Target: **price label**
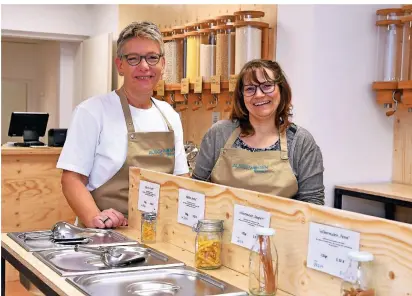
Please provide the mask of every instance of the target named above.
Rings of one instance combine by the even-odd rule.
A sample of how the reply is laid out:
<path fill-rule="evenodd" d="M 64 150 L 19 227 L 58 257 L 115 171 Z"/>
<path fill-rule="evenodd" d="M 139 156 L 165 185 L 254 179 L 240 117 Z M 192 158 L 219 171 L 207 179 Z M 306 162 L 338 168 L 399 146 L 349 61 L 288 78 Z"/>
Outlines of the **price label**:
<path fill-rule="evenodd" d="M 194 88 L 194 93 L 202 93 L 202 83 L 203 81 L 202 76 L 200 76 L 196 78 Z"/>
<path fill-rule="evenodd" d="M 165 86 L 165 81 L 163 80 L 159 80 L 158 85 L 157 83 L 156 90 L 157 96 L 164 96 Z"/>
<path fill-rule="evenodd" d="M 138 205 L 138 209 L 141 211 L 148 212 L 153 212 L 157 213 L 158 209 L 159 197 L 160 189 L 160 185 L 155 183 L 145 181 L 141 181 L 139 187 Z"/>
<path fill-rule="evenodd" d="M 189 78 L 183 78 L 181 81 L 181 94 L 189 94 Z"/>
<path fill-rule="evenodd" d="M 252 249 L 254 243 L 257 237 L 255 231 L 255 227 L 270 227 L 270 213 L 268 212 L 240 205 L 234 205 L 234 222 L 231 242 L 240 246 L 244 247 L 248 249 Z"/>
<path fill-rule="evenodd" d="M 178 223 L 184 224 L 191 227 L 198 222 L 199 219 L 204 219 L 205 205 L 205 195 L 201 193 L 191 191 L 184 189 L 179 189 L 178 212 Z"/>
<path fill-rule="evenodd" d="M 311 222 L 309 232 L 309 241 L 307 261 L 307 266 L 314 269 L 342 278 L 349 265 L 348 253 L 353 250 L 358 251 L 360 243 L 360 233 L 349 230 Z"/>
<path fill-rule="evenodd" d="M 235 92 L 237 80 L 237 75 L 230 75 L 229 82 L 229 92 Z"/>
<path fill-rule="evenodd" d="M 220 92 L 220 75 L 216 75 L 218 76 L 212 76 L 211 79 L 211 93 L 214 94 L 219 94 Z"/>

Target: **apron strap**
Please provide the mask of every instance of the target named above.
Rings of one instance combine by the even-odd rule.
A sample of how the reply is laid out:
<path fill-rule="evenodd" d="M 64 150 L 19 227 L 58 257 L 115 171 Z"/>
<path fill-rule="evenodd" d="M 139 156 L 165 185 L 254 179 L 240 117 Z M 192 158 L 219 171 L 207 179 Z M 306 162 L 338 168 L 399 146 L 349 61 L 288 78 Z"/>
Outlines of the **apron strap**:
<path fill-rule="evenodd" d="M 230 136 L 226 142 L 224 146 L 225 149 L 231 148 L 234 143 L 239 135 L 240 135 L 240 127 L 239 127 L 235 129 Z"/>
<path fill-rule="evenodd" d="M 281 153 L 280 155 L 282 160 L 288 160 L 288 151 L 287 142 L 286 131 L 280 134 L 280 143 Z"/>
<path fill-rule="evenodd" d="M 128 101 L 123 87 L 122 87 L 118 90 L 116 90 L 117 95 L 120 97 L 120 100 L 125 119 L 128 132 L 129 133 L 133 133 L 136 131 L 134 125 Z M 173 131 L 173 129 L 171 125 L 161 110 L 157 106 L 154 102 L 152 98 L 151 100 L 155 107 L 159 111 L 167 126 L 169 130 L 169 131 Z"/>
<path fill-rule="evenodd" d="M 120 100 L 126 123 L 128 133 L 134 133 L 135 131 L 130 109 L 123 87 L 122 87 L 118 90 L 116 90 L 116 92 L 120 98 Z"/>

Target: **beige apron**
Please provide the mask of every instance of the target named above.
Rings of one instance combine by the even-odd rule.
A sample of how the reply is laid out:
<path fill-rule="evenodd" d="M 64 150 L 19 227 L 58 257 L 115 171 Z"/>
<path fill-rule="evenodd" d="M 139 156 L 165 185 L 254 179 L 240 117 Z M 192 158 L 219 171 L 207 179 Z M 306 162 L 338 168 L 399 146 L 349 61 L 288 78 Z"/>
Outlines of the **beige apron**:
<path fill-rule="evenodd" d="M 109 180 L 101 186 L 91 192 L 92 195 L 99 209 L 102 210 L 112 208 L 122 213 L 127 216 L 128 212 L 129 176 L 129 167 L 133 166 L 160 172 L 172 174 L 174 170 L 175 156 L 174 132 L 171 125 L 159 108 L 158 109 L 166 123 L 168 127 L 168 131 L 164 132 L 135 132 L 134 126 L 128 102 L 122 87 L 117 93 L 119 95 L 128 131 L 128 139 L 127 156 L 123 165 L 117 173 Z M 156 104 L 152 101 L 153 105 L 157 108 Z"/>
<path fill-rule="evenodd" d="M 240 128 L 237 128 L 231 135 L 221 150 L 220 155 L 211 173 L 211 182 L 219 184 L 234 187 L 241 188 L 278 196 L 289 198 L 293 197 L 298 191 L 298 186 L 296 178 L 289 163 L 286 133 L 280 134 L 280 143 L 281 151 L 266 151 L 252 152 L 239 148 L 231 148 L 236 139 L 240 134 Z"/>

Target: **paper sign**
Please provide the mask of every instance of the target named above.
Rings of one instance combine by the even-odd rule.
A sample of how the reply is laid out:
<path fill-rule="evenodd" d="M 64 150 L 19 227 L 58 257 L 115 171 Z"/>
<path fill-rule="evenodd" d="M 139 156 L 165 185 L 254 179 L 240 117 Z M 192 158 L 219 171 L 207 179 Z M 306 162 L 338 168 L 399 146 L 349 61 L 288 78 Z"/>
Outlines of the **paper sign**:
<path fill-rule="evenodd" d="M 240 246 L 244 247 L 251 250 L 255 242 L 256 238 L 254 227 L 270 227 L 270 213 L 268 212 L 240 205 L 234 205 L 234 222 L 232 234 L 232 238 L 231 242 Z"/>
<path fill-rule="evenodd" d="M 160 185 L 158 184 L 145 181 L 140 181 L 139 190 L 138 208 L 140 211 L 149 212 L 153 212 L 157 213 L 159 200 Z"/>
<path fill-rule="evenodd" d="M 194 93 L 202 93 L 202 76 L 198 76 L 200 77 L 196 77 L 194 88 Z"/>
<path fill-rule="evenodd" d="M 216 75 L 218 76 L 212 76 L 211 79 L 211 93 L 214 94 L 219 94 L 220 92 L 220 75 Z"/>
<path fill-rule="evenodd" d="M 181 94 L 189 94 L 189 78 L 185 78 L 181 80 Z"/>
<path fill-rule="evenodd" d="M 237 79 L 237 75 L 230 75 L 229 82 L 229 92 L 234 92 L 236 88 Z"/>
<path fill-rule="evenodd" d="M 165 82 L 164 80 L 159 80 L 158 85 L 157 83 L 156 90 L 157 96 L 164 96 Z"/>
<path fill-rule="evenodd" d="M 349 264 L 348 253 L 353 250 L 358 252 L 360 243 L 360 233 L 341 228 L 334 227 L 327 225 L 311 222 L 309 232 L 309 241 L 307 261 L 307 266 L 314 269 L 342 278 L 347 269 Z"/>
<path fill-rule="evenodd" d="M 178 223 L 187 225 L 191 227 L 198 222 L 199 219 L 204 219 L 205 205 L 205 195 L 201 193 L 191 191 L 184 189 L 179 189 L 178 212 Z"/>

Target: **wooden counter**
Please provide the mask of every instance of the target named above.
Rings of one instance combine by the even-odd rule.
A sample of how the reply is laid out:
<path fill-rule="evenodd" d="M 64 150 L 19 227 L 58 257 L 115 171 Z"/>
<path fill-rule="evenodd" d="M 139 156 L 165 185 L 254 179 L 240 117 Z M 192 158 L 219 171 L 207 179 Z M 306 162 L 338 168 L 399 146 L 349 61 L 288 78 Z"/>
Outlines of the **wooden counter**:
<path fill-rule="evenodd" d="M 1 237 L 2 243 L 2 247 L 6 249 L 11 254 L 57 293 L 60 295 L 75 296 L 83 294 L 65 280 L 65 278 L 60 276 L 39 260 L 31 253 L 26 251 L 4 233 L 3 232 Z M 229 283 L 243 290 L 247 291 L 248 287 L 248 277 L 226 267 L 223 267 L 217 270 L 201 270 L 204 272 Z M 170 256 L 183 262 L 188 266 L 193 267 L 194 258 L 194 254 L 187 251 L 181 248 L 168 243 L 161 242 L 161 243 L 150 244 L 151 247 Z M 127 228 L 122 228 L 119 232 L 133 239 L 137 239 L 137 235 L 133 235 L 136 231 L 127 230 Z M 277 295 L 282 296 L 291 295 L 280 290 Z"/>
<path fill-rule="evenodd" d="M 9 232 L 28 231 L 50 229 L 58 221 L 66 221 L 72 224 L 75 219 L 75 215 L 69 206 L 62 192 L 61 185 L 61 177 L 62 171 L 56 168 L 58 158 L 61 152 L 61 148 L 44 147 L 40 148 L 20 147 L 3 147 L 1 151 L 2 156 L 1 173 L 1 184 L 2 188 L 1 211 L 1 232 Z M 18 279 L 18 273 L 8 268 L 7 269 L 7 281 L 14 281 Z"/>

